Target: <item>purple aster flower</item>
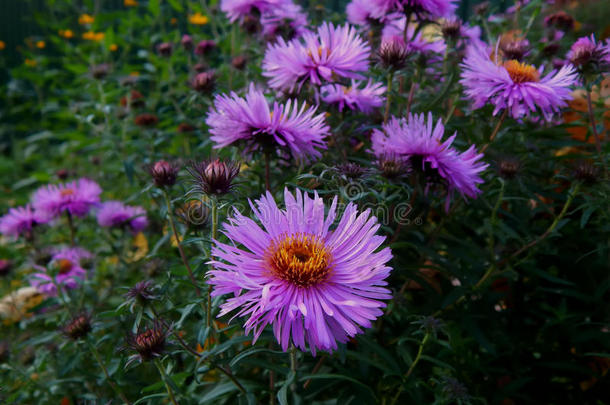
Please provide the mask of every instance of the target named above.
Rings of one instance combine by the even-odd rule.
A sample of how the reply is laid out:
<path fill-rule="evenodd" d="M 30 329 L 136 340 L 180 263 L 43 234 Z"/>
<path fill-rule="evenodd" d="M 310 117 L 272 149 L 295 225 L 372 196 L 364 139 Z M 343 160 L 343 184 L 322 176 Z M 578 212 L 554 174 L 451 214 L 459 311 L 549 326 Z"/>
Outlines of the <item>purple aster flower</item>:
<path fill-rule="evenodd" d="M 97 220 L 99 225 L 103 227 L 112 227 L 127 226 L 132 232 L 136 233 L 147 227 L 148 223 L 145 210 L 139 206 L 128 206 L 119 201 L 109 201 L 102 203 L 97 213 Z"/>
<path fill-rule="evenodd" d="M 453 15 L 457 7 L 456 0 L 381 0 L 388 8 L 389 10 L 396 11 L 403 13 L 412 13 L 421 18 L 431 18 L 448 17 Z"/>
<path fill-rule="evenodd" d="M 610 57 L 610 47 L 601 43 L 597 43 L 593 34 L 589 37 L 580 37 L 571 47 L 567 55 L 567 59 L 576 67 L 587 67 L 587 65 L 598 65 L 604 62 L 608 58 Z"/>
<path fill-rule="evenodd" d="M 231 22 L 235 22 L 255 13 L 261 14 L 285 2 L 284 0 L 222 0 L 220 7 L 223 12 L 227 15 Z"/>
<path fill-rule="evenodd" d="M 341 85 L 326 85 L 321 88 L 322 100 L 329 104 L 337 104 L 339 111 L 343 111 L 345 105 L 352 110 L 358 110 L 369 115 L 375 108 L 382 106 L 385 99 L 383 96 L 387 88 L 381 83 L 375 83 L 370 79 L 361 89 L 361 82 L 350 81 L 352 86 L 348 87 Z"/>
<path fill-rule="evenodd" d="M 216 42 L 213 40 L 201 40 L 197 45 L 194 52 L 197 55 L 202 56 L 206 54 L 217 46 Z"/>
<path fill-rule="evenodd" d="M 337 348 L 337 342 L 344 342 L 372 325 L 372 321 L 381 315 L 386 300 L 391 298 L 391 293 L 385 286 L 391 268 L 385 264 L 393 257 L 388 247 L 378 250 L 386 237 L 375 235 L 380 226 L 369 209 L 359 214 L 354 203 L 349 203 L 335 230 L 329 229 L 336 217 L 337 196 L 326 215 L 323 200 L 316 193 L 313 199 L 297 190 L 295 196 L 286 189 L 284 193 L 285 209 L 279 209 L 269 191 L 251 206 L 262 227 L 253 220 L 235 211 L 234 217 L 224 224 L 225 235 L 232 241 L 228 244 L 215 241 L 210 282 L 214 287 L 213 296 L 232 294 L 222 306 L 219 317 L 238 309 L 234 316 L 247 317 L 244 327 L 247 334 L 252 331 L 256 342 L 266 325 L 271 324 L 277 340 L 285 352 L 291 342 L 304 351 L 307 344 L 313 355 L 318 350 L 332 350 Z"/>
<path fill-rule="evenodd" d="M 358 36 L 355 29 L 347 25 L 335 27 L 330 23 L 325 22 L 317 29 L 317 33 L 308 32 L 304 34 L 302 38 L 287 42 L 280 38 L 277 43 L 268 46 L 263 62 L 263 75 L 269 79 L 269 86 L 275 89 L 292 90 L 301 87 L 307 80 L 319 86 L 323 81 L 334 82 L 339 77 L 362 79 L 360 72 L 368 70 L 370 49 L 369 45 Z"/>
<path fill-rule="evenodd" d="M 363 26 L 369 26 L 371 25 L 385 22 L 387 18 L 389 18 L 388 14 L 389 10 L 388 2 L 384 0 L 353 0 L 346 6 L 346 12 L 348 21 L 353 24 Z"/>
<path fill-rule="evenodd" d="M 272 8 L 261 16 L 262 34 L 268 37 L 283 36 L 284 38 L 291 39 L 300 36 L 309 31 L 306 28 L 308 24 L 307 17 L 301 6 L 290 1 L 286 1 Z"/>
<path fill-rule="evenodd" d="M 47 185 L 40 188 L 32 195 L 32 204 L 35 210 L 40 212 L 44 216 L 51 218 L 57 217 L 65 211 L 76 216 L 83 216 L 88 213 L 91 207 L 100 202 L 101 187 L 95 182 L 86 178 L 82 178 L 72 182 L 56 185 Z"/>
<path fill-rule="evenodd" d="M 554 70 L 542 77 L 542 68 L 537 69 L 533 66 L 513 60 L 509 60 L 504 62 L 491 60 L 488 52 L 483 47 L 471 46 L 466 50 L 466 57 L 462 65 L 463 69 L 460 82 L 465 88 L 466 95 L 474 100 L 474 108 L 481 108 L 487 103 L 494 105 L 494 116 L 501 110 L 508 109 L 513 118 L 520 118 L 540 110 L 548 120 L 561 107 L 566 106 L 566 101 L 572 98 L 570 88 L 577 81 L 577 75 L 573 67 L 569 65 L 563 67 L 558 71 Z"/>
<path fill-rule="evenodd" d="M 48 218 L 44 217 L 40 212 L 33 210 L 29 204 L 23 207 L 10 208 L 7 214 L 1 217 L 0 218 L 0 233 L 16 238 L 24 234 L 29 235 L 33 227 L 36 225 L 48 222 Z"/>
<path fill-rule="evenodd" d="M 329 134 L 329 128 L 326 124 L 323 113 L 315 115 L 317 107 L 306 107 L 305 103 L 299 107 L 297 100 L 290 100 L 285 104 L 274 103 L 271 109 L 262 92 L 255 89 L 252 83 L 245 98 L 240 97 L 233 92 L 229 95 L 224 94 L 216 96 L 214 109 L 209 112 L 206 122 L 210 126 L 211 140 L 215 142 L 215 148 L 220 148 L 241 140 L 246 141 L 249 150 L 261 148 L 274 148 L 279 147 L 288 149 L 296 159 L 318 158 L 322 154 L 315 148 L 326 149 L 325 137 Z"/>
<path fill-rule="evenodd" d="M 50 296 L 57 295 L 57 290 L 56 285 L 70 289 L 78 287 L 86 277 L 87 272 L 82 266 L 83 261 L 93 258 L 90 252 L 78 247 L 62 248 L 54 254 L 51 259 L 48 268 L 53 269 L 51 272 L 46 268 L 36 265 L 35 267 L 39 272 L 33 274 L 30 281 L 32 285 L 37 288 L 40 292 Z"/>
<path fill-rule="evenodd" d="M 455 133 L 443 142 L 444 128 L 440 118 L 434 127 L 432 114 L 428 113 L 427 121 L 424 114 L 416 115 L 411 115 L 406 119 L 392 118 L 388 123 L 383 125 L 383 130 L 374 130 L 372 134 L 372 145 L 373 153 L 379 158 L 386 156 L 395 156 L 408 159 L 413 169 L 421 172 L 427 180 L 427 186 L 440 180 L 447 185 L 446 211 L 448 210 L 452 194 L 456 190 L 464 197 L 476 198 L 480 191 L 477 186 L 482 180 L 479 174 L 489 166 L 480 161 L 483 155 L 476 152 L 475 146 L 471 145 L 467 151 L 461 153 L 451 146 L 457 134 Z"/>
<path fill-rule="evenodd" d="M 443 55 L 446 48 L 446 44 L 442 39 L 434 40 L 430 40 L 424 37 L 421 31 L 415 34 L 416 28 L 412 23 L 407 28 L 407 42 L 404 41 L 404 31 L 406 19 L 407 18 L 403 17 L 402 18 L 394 19 L 387 22 L 382 31 L 382 42 L 388 42 L 393 41 L 404 46 L 408 53 L 435 54 Z"/>

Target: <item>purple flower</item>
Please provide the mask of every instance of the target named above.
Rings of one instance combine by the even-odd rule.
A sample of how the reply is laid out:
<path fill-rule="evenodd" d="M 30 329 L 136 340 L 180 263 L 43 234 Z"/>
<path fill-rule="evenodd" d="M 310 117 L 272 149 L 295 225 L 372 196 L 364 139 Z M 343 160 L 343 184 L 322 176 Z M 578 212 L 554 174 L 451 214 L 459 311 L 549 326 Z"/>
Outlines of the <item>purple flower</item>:
<path fill-rule="evenodd" d="M 474 108 L 481 108 L 487 103 L 494 105 L 494 115 L 505 109 L 509 109 L 510 115 L 514 118 L 520 118 L 540 110 L 544 115 L 548 119 L 572 98 L 570 88 L 577 81 L 577 75 L 573 67 L 569 65 L 561 68 L 558 72 L 554 70 L 542 77 L 542 68 L 537 69 L 533 66 L 513 60 L 509 60 L 502 63 L 498 61 L 492 61 L 485 48 L 471 45 L 466 52 L 466 57 L 461 65 L 463 69 L 460 82 L 465 88 L 466 95 L 474 100 Z"/>
<path fill-rule="evenodd" d="M 598 65 L 610 57 L 610 47 L 601 43 L 597 43 L 593 34 L 589 37 L 580 37 L 571 47 L 567 55 L 567 59 L 575 66 L 580 67 L 584 67 L 590 64 Z"/>
<path fill-rule="evenodd" d="M 252 331 L 256 342 L 266 325 L 271 324 L 277 340 L 285 352 L 291 342 L 304 351 L 307 344 L 313 355 L 318 349 L 331 351 L 337 348 L 337 342 L 344 342 L 372 325 L 371 321 L 382 315 L 383 301 L 392 297 L 385 280 L 392 269 L 385 264 L 393 257 L 388 247 L 378 250 L 386 237 L 375 235 L 380 226 L 369 209 L 359 214 L 354 203 L 349 203 L 335 230 L 329 230 L 336 217 L 337 196 L 326 215 L 323 200 L 316 193 L 313 199 L 297 190 L 295 196 L 286 189 L 284 193 L 285 209 L 279 209 L 269 191 L 251 206 L 262 227 L 253 220 L 235 211 L 234 217 L 224 224 L 225 235 L 230 239 L 229 245 L 215 240 L 210 282 L 214 287 L 213 296 L 232 294 L 222 306 L 219 317 L 238 309 L 234 316 L 247 317 L 244 327 L 247 334 Z"/>
<path fill-rule="evenodd" d="M 387 8 L 392 11 L 412 13 L 419 17 L 428 18 L 448 17 L 453 15 L 457 7 L 456 0 L 383 0 L 380 2 L 384 3 Z"/>
<path fill-rule="evenodd" d="M 347 5 L 346 10 L 347 18 L 349 22 L 356 25 L 367 26 L 377 23 L 384 23 L 388 17 L 389 6 L 387 1 L 383 0 L 353 0 Z"/>
<path fill-rule="evenodd" d="M 209 112 L 206 122 L 210 126 L 211 140 L 215 142 L 215 148 L 220 148 L 241 140 L 246 141 L 250 150 L 265 147 L 279 147 L 288 149 L 296 159 L 318 158 L 322 154 L 315 148 L 326 149 L 325 137 L 329 134 L 329 128 L 325 122 L 323 113 L 315 115 L 317 106 L 307 108 L 304 103 L 299 107 L 297 100 L 290 100 L 285 104 L 274 103 L 271 110 L 262 92 L 255 89 L 252 83 L 245 98 L 239 97 L 234 91 L 229 95 L 224 94 L 216 96 L 214 109 Z"/>
<path fill-rule="evenodd" d="M 323 81 L 334 82 L 339 77 L 361 79 L 362 75 L 358 73 L 368 70 L 370 49 L 369 45 L 358 36 L 355 29 L 347 25 L 335 27 L 330 23 L 325 22 L 317 29 L 317 33 L 308 32 L 304 34 L 302 38 L 286 42 L 281 38 L 274 44 L 268 45 L 263 62 L 263 75 L 269 79 L 269 86 L 275 89 L 290 90 L 301 87 L 307 80 L 319 86 Z"/>
<path fill-rule="evenodd" d="M 32 285 L 37 288 L 40 292 L 50 296 L 57 295 L 57 290 L 56 285 L 70 289 L 78 287 L 86 277 L 87 272 L 82 266 L 82 262 L 93 258 L 90 252 L 78 247 L 62 248 L 53 255 L 49 264 L 49 268 L 53 269 L 50 275 L 48 269 L 37 265 L 35 266 L 40 272 L 33 274 L 30 281 Z"/>
<path fill-rule="evenodd" d="M 53 218 L 59 216 L 65 211 L 76 216 L 83 216 L 88 213 L 91 207 L 100 202 L 101 187 L 95 182 L 86 178 L 82 178 L 72 182 L 56 185 L 47 185 L 40 188 L 32 195 L 32 204 L 35 210 L 39 212 L 46 217 Z"/>
<path fill-rule="evenodd" d="M 363 88 L 360 88 L 362 82 L 355 82 L 353 79 L 350 87 L 339 85 L 326 85 L 321 88 L 322 100 L 329 104 L 337 104 L 339 111 L 343 111 L 345 105 L 352 110 L 358 110 L 369 115 L 375 108 L 382 106 L 385 99 L 383 96 L 387 88 L 381 83 L 374 83 L 370 78 Z"/>
<path fill-rule="evenodd" d="M 286 1 L 281 4 L 272 8 L 261 16 L 261 23 L 263 30 L 263 35 L 270 37 L 281 35 L 289 39 L 298 37 L 308 31 L 306 27 L 308 26 L 307 16 L 303 11 L 302 7 L 290 1 Z"/>
<path fill-rule="evenodd" d="M 416 29 L 412 23 L 407 28 L 407 42 L 404 41 L 404 32 L 406 17 L 389 20 L 384 27 L 382 31 L 382 42 L 386 42 L 393 41 L 405 47 L 408 53 L 436 54 L 443 55 L 446 48 L 446 44 L 442 39 L 434 40 L 425 39 L 420 30 L 415 36 Z"/>
<path fill-rule="evenodd" d="M 97 213 L 97 220 L 99 225 L 103 227 L 117 227 L 125 225 L 133 232 L 136 233 L 147 227 L 148 223 L 145 210 L 139 206 L 128 206 L 119 201 L 109 201 L 102 203 Z"/>
<path fill-rule="evenodd" d="M 383 130 L 374 130 L 372 134 L 372 145 L 373 153 L 379 158 L 386 156 L 395 156 L 408 159 L 413 170 L 422 172 L 429 186 L 434 181 L 442 180 L 446 185 L 448 190 L 445 208 L 448 210 L 453 191 L 457 190 L 464 197 L 476 198 L 481 191 L 477 188 L 478 184 L 483 182 L 479 174 L 489 166 L 480 161 L 483 155 L 477 153 L 473 144 L 467 151 L 461 153 L 451 146 L 456 136 L 456 133 L 443 142 L 444 128 L 440 118 L 434 127 L 432 114 L 429 113 L 426 121 L 424 114 L 416 115 L 411 115 L 406 119 L 392 118 L 388 123 L 383 125 Z"/>
<path fill-rule="evenodd" d="M 211 50 L 216 47 L 216 42 L 213 40 L 201 40 L 197 45 L 194 52 L 197 55 L 202 56 L 206 54 Z"/>
<path fill-rule="evenodd" d="M 230 20 L 232 22 L 240 20 L 256 11 L 259 15 L 268 10 L 285 2 L 284 0 L 222 0 L 220 7 Z"/>
<path fill-rule="evenodd" d="M 0 233 L 16 238 L 24 234 L 28 235 L 34 226 L 38 224 L 46 223 L 49 220 L 38 212 L 33 210 L 29 204 L 23 207 L 10 208 L 7 214 L 1 217 L 0 218 Z"/>

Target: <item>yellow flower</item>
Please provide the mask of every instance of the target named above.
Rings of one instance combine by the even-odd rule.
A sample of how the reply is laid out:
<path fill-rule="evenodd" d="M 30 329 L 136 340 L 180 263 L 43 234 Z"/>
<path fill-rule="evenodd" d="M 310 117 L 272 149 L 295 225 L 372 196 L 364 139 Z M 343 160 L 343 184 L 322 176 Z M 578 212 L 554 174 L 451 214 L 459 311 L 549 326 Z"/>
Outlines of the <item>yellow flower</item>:
<path fill-rule="evenodd" d="M 176 25 L 177 23 L 177 19 L 173 17 L 173 18 L 170 19 L 170 23 L 173 25 Z"/>
<path fill-rule="evenodd" d="M 24 62 L 27 66 L 32 67 L 36 66 L 37 63 L 36 60 L 30 59 L 25 59 L 25 62 Z"/>
<path fill-rule="evenodd" d="M 45 41 L 44 41 L 41 40 L 36 42 L 36 47 L 40 49 L 44 49 L 46 45 Z"/>
<path fill-rule="evenodd" d="M 95 20 L 95 17 L 88 14 L 82 14 L 81 16 L 80 14 L 78 21 L 80 25 L 92 24 Z"/>
<path fill-rule="evenodd" d="M 4 50 L 6 47 L 6 46 L 5 42 L 0 40 L 0 50 Z"/>
<path fill-rule="evenodd" d="M 59 30 L 59 36 L 60 36 L 67 39 L 73 38 L 74 34 L 72 30 L 68 29 L 66 30 Z"/>
<path fill-rule="evenodd" d="M 131 251 L 127 255 L 126 261 L 130 263 L 138 261 L 142 259 L 147 255 L 149 251 L 149 247 L 147 239 L 145 235 L 141 232 L 140 232 L 134 236 L 133 245 Z"/>
<path fill-rule="evenodd" d="M 204 25 L 208 23 L 210 19 L 206 16 L 205 16 L 198 12 L 194 14 L 189 16 L 189 21 L 191 24 L 198 25 Z"/>
<path fill-rule="evenodd" d="M 114 52 L 118 50 L 118 45 L 116 44 L 112 44 L 109 46 L 109 50 L 112 52 Z"/>
<path fill-rule="evenodd" d="M 82 37 L 86 40 L 96 41 L 100 41 L 104 39 L 105 33 L 101 32 L 97 32 L 90 31 L 83 33 Z"/>
<path fill-rule="evenodd" d="M 138 4 L 137 0 L 124 0 L 124 6 L 129 7 L 134 7 L 138 5 Z"/>

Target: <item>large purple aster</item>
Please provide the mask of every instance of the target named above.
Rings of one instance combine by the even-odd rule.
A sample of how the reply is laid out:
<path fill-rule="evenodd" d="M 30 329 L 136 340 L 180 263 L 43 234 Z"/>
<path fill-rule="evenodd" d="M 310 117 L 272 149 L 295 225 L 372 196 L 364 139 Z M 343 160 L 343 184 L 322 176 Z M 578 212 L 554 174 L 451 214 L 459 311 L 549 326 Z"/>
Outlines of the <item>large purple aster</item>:
<path fill-rule="evenodd" d="M 386 264 L 393 257 L 389 248 L 379 249 L 386 237 L 375 235 L 380 226 L 368 210 L 358 214 L 356 206 L 350 202 L 335 229 L 330 228 L 336 217 L 337 196 L 326 215 L 323 200 L 316 194 L 313 199 L 297 190 L 295 196 L 286 189 L 284 193 L 285 210 L 279 208 L 269 192 L 251 206 L 262 227 L 253 220 L 237 212 L 224 226 L 225 234 L 230 240 L 229 244 L 215 241 L 210 282 L 214 287 L 213 296 L 233 294 L 222 306 L 221 316 L 238 309 L 234 316 L 247 317 L 245 324 L 246 333 L 253 331 L 255 342 L 266 326 L 271 323 L 277 340 L 286 351 L 291 342 L 302 350 L 308 345 L 313 355 L 318 350 L 332 350 L 337 348 L 337 342 L 344 342 L 371 325 L 371 321 L 382 315 L 383 301 L 391 298 L 391 292 L 384 286 L 391 269 Z"/>
<path fill-rule="evenodd" d="M 35 211 L 29 204 L 23 207 L 18 207 L 9 209 L 8 213 L 0 218 L 0 233 L 4 234 L 4 235 L 16 238 L 22 235 L 28 235 L 32 230 L 35 225 L 45 223 L 49 220 L 39 212 Z"/>
<path fill-rule="evenodd" d="M 347 25 L 335 27 L 333 24 L 324 22 L 318 29 L 316 33 L 309 32 L 304 34 L 301 39 L 297 39 L 287 42 L 280 38 L 276 43 L 268 45 L 263 62 L 263 75 L 269 79 L 269 86 L 275 89 L 290 90 L 298 89 L 306 82 L 310 82 L 319 86 L 324 81 L 333 83 L 339 77 L 359 79 L 363 76 L 359 73 L 368 70 L 370 49 L 369 45 L 358 36 L 355 29 Z"/>
<path fill-rule="evenodd" d="M 513 118 L 520 118 L 540 110 L 545 117 L 550 120 L 554 112 L 566 105 L 566 101 L 572 99 L 570 87 L 576 83 L 577 75 L 572 65 L 563 66 L 558 72 L 554 70 L 543 76 L 543 69 L 514 60 L 502 61 L 490 59 L 490 54 L 485 47 L 473 45 L 467 48 L 466 57 L 462 65 L 463 69 L 460 82 L 465 88 L 466 95 L 474 100 L 474 108 L 481 108 L 487 103 L 491 103 L 494 107 L 494 115 L 507 108 Z"/>
<path fill-rule="evenodd" d="M 57 286 L 64 288 L 73 289 L 79 286 L 86 277 L 87 271 L 82 266 L 83 261 L 91 259 L 92 257 L 91 253 L 81 248 L 74 247 L 62 248 L 53 255 L 47 269 L 37 265 L 35 267 L 39 272 L 33 274 L 30 281 L 32 285 L 37 288 L 40 292 L 50 296 L 57 295 Z"/>
<path fill-rule="evenodd" d="M 224 94 L 216 96 L 214 108 L 209 112 L 206 122 L 210 127 L 211 139 L 215 144 L 215 148 L 221 148 L 238 141 L 245 141 L 248 149 L 273 148 L 281 147 L 288 150 L 295 158 L 300 159 L 318 158 L 322 154 L 316 149 L 326 149 L 325 137 L 329 134 L 329 127 L 325 124 L 324 114 L 316 114 L 316 107 L 307 108 L 304 103 L 299 107 L 297 100 L 289 100 L 285 105 L 275 102 L 271 109 L 262 92 L 257 90 L 252 83 L 245 98 L 240 97 L 233 92 L 229 95 Z"/>
<path fill-rule="evenodd" d="M 68 183 L 56 185 L 47 185 L 42 187 L 37 190 L 32 197 L 32 204 L 35 210 L 41 213 L 41 215 L 53 218 L 61 215 L 64 211 L 76 216 L 83 216 L 88 213 L 90 209 L 100 201 L 101 188 L 96 182 L 82 177 L 81 179 Z"/>
<path fill-rule="evenodd" d="M 97 220 L 99 225 L 103 227 L 116 227 L 125 226 L 129 228 L 132 232 L 136 233 L 144 229 L 149 224 L 146 216 L 146 212 L 141 206 L 128 206 L 119 201 L 108 201 L 101 204 L 101 205 L 97 213 Z"/>
<path fill-rule="evenodd" d="M 376 108 L 382 106 L 385 99 L 383 95 L 387 89 L 382 83 L 376 83 L 369 79 L 362 88 L 362 82 L 356 82 L 352 79 L 351 86 L 347 87 L 342 85 L 333 84 L 324 86 L 321 89 L 322 99 L 325 103 L 337 105 L 339 111 L 343 111 L 346 105 L 350 110 L 358 110 L 366 114 L 370 113 Z"/>
<path fill-rule="evenodd" d="M 414 169 L 421 172 L 429 183 L 437 182 L 440 178 L 447 187 L 446 209 L 448 209 L 453 192 L 457 190 L 461 195 L 476 198 L 480 191 L 477 186 L 483 181 L 479 174 L 489 166 L 479 160 L 484 156 L 475 150 L 475 146 L 471 145 L 469 149 L 461 153 L 451 146 L 457 134 L 457 132 L 443 142 L 444 127 L 440 118 L 435 125 L 430 112 L 426 120 L 425 114 L 411 115 L 406 119 L 392 118 L 388 123 L 383 125 L 383 130 L 374 130 L 372 136 L 372 148 L 375 155 L 381 159 L 388 156 L 398 157 L 408 159 Z"/>

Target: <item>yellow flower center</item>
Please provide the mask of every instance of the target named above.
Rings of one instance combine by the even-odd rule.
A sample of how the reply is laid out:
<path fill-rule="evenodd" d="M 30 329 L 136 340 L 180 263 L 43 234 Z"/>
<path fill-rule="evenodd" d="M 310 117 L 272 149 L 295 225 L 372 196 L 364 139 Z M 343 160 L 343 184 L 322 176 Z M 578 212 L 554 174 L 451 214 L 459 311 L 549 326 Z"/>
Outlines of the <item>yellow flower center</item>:
<path fill-rule="evenodd" d="M 513 82 L 517 83 L 534 82 L 538 82 L 540 79 L 540 75 L 538 71 L 534 66 L 523 63 L 516 60 L 510 60 L 503 63 L 503 66 L 507 71 Z"/>
<path fill-rule="evenodd" d="M 299 287 L 308 287 L 317 284 L 326 280 L 331 272 L 331 256 L 324 244 L 319 238 L 314 235 L 299 233 L 281 237 L 271 243 L 266 254 L 266 261 L 269 269 L 276 277 L 289 282 Z"/>
<path fill-rule="evenodd" d="M 65 274 L 69 272 L 72 268 L 73 264 L 70 260 L 66 259 L 60 259 L 57 264 L 58 266 L 58 270 L 59 274 Z"/>
<path fill-rule="evenodd" d="M 64 189 L 60 191 L 60 195 L 63 197 L 74 195 L 74 190 L 69 188 L 68 189 Z"/>

